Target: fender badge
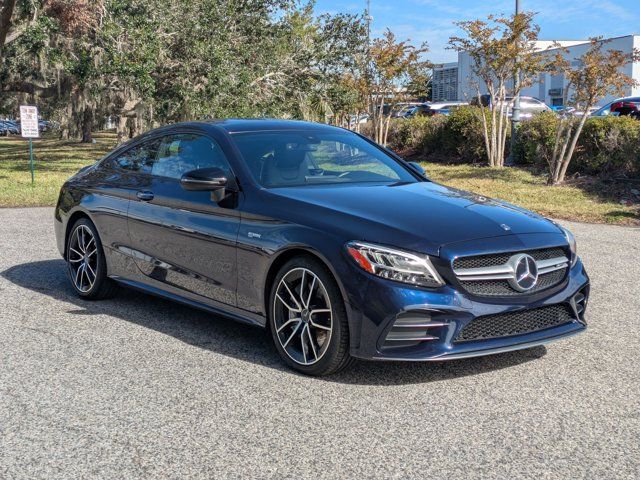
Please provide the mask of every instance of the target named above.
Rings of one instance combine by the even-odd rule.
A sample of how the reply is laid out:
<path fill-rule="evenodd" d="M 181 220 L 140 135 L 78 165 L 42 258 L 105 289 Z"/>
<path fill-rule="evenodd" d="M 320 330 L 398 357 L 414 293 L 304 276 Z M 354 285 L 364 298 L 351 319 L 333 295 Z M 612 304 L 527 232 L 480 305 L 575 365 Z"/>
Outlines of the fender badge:
<path fill-rule="evenodd" d="M 504 224 L 499 225 L 506 231 L 510 231 L 511 229 L 510 225 Z"/>

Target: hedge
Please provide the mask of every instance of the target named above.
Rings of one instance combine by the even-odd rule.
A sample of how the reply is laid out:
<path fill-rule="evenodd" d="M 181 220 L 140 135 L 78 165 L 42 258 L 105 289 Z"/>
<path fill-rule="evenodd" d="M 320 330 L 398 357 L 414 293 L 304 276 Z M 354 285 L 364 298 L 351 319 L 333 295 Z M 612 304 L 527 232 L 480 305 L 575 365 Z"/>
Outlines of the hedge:
<path fill-rule="evenodd" d="M 481 109 L 470 106 L 457 109 L 447 116 L 424 117 L 394 120 L 390 128 L 388 143 L 394 149 L 406 155 L 418 155 L 430 160 L 455 162 L 482 163 L 486 162 L 482 128 Z M 598 117 L 587 120 L 569 171 L 590 174 L 640 177 L 640 122 L 630 117 Z M 552 154 L 559 117 L 554 112 L 545 112 L 521 123 L 515 154 L 517 163 L 535 166 L 541 169 L 546 169 Z"/>
<path fill-rule="evenodd" d="M 485 161 L 486 150 L 484 142 L 481 111 L 478 107 L 466 106 L 454 110 L 447 116 L 421 117 L 395 120 L 389 134 L 389 143 L 393 148 L 408 154 L 423 154 L 437 159 L 461 162 L 475 163 Z"/>

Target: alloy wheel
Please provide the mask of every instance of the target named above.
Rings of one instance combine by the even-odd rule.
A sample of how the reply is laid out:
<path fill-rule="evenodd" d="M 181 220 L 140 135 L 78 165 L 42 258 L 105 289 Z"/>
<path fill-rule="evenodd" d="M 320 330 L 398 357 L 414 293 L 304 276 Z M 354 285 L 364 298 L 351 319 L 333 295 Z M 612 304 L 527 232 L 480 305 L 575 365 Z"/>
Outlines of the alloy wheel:
<path fill-rule="evenodd" d="M 96 240 L 91 230 L 85 225 L 82 224 L 77 226 L 73 233 L 69 244 L 68 259 L 69 270 L 71 278 L 77 290 L 83 293 L 89 292 L 93 287 L 97 278 L 98 260 L 98 253 Z"/>
<path fill-rule="evenodd" d="M 273 304 L 273 315 L 277 338 L 282 348 L 293 361 L 302 365 L 312 365 L 318 362 L 325 354 L 329 346 L 333 328 L 333 316 L 330 298 L 326 288 L 318 276 L 308 269 L 299 267 L 289 271 L 283 276 L 276 289 Z"/>

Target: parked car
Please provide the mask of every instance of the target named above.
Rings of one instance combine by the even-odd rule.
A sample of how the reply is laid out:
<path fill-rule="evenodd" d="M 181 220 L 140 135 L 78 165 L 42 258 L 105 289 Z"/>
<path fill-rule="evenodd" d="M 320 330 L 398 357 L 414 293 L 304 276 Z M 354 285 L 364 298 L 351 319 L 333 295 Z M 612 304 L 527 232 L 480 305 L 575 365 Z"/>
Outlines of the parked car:
<path fill-rule="evenodd" d="M 358 124 L 364 124 L 368 122 L 370 118 L 370 114 L 360 114 L 358 115 L 351 115 L 350 114 L 348 127 L 351 129 L 356 128 L 354 127 Z"/>
<path fill-rule="evenodd" d="M 539 99 L 528 96 L 520 96 L 520 118 L 524 120 L 531 118 L 535 114 L 547 111 L 551 111 L 552 109 Z M 471 104 L 477 106 L 482 105 L 486 107 L 491 106 L 491 98 L 489 94 L 480 96 L 480 98 L 475 97 L 471 100 Z M 506 109 L 506 113 L 509 118 L 511 118 L 513 111 L 514 96 L 507 96 L 506 101 L 508 104 Z"/>
<path fill-rule="evenodd" d="M 622 116 L 631 115 L 637 118 L 637 114 L 640 110 L 640 97 L 623 97 L 615 100 L 604 106 L 593 113 L 592 116 L 596 117 L 613 115 L 618 116 Z"/>
<path fill-rule="evenodd" d="M 66 262 L 71 285 L 79 296 L 90 301 L 113 295 L 120 284 L 268 329 L 279 354 L 290 367 L 311 375 L 331 374 L 347 366 L 353 358 L 413 361 L 458 359 L 532 347 L 584 331 L 589 281 L 571 233 L 554 222 L 509 204 L 430 182 L 419 165 L 408 162 L 362 136 L 344 129 L 312 123 L 274 120 L 227 120 L 178 124 L 153 130 L 119 147 L 93 165 L 84 168 L 62 186 L 55 212 L 57 247 Z"/>
<path fill-rule="evenodd" d="M 553 111 L 561 115 L 571 115 L 581 117 L 584 115 L 584 111 L 576 109 L 575 107 L 570 107 L 562 106 L 560 107 L 551 107 Z M 599 108 L 597 107 L 590 107 L 587 112 L 587 116 L 592 116 L 592 114 L 596 112 Z"/>
<path fill-rule="evenodd" d="M 391 118 L 400 118 L 404 117 L 407 113 L 417 106 L 422 105 L 422 102 L 403 102 L 395 104 L 391 111 Z"/>
<path fill-rule="evenodd" d="M 20 127 L 18 123 L 10 120 L 0 120 L 0 135 L 6 136 L 7 135 L 16 135 L 20 134 Z"/>
<path fill-rule="evenodd" d="M 467 102 L 436 102 L 434 103 L 424 103 L 416 106 L 406 112 L 403 118 L 410 118 L 422 116 L 448 115 L 452 110 L 468 104 Z"/>

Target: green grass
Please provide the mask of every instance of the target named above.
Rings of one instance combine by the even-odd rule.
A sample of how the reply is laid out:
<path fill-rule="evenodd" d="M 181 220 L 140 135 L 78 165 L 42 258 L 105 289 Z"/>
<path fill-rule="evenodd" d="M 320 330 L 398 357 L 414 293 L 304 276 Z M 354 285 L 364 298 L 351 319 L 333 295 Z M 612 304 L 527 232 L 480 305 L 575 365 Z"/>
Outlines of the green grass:
<path fill-rule="evenodd" d="M 620 183 L 609 183 L 588 179 L 557 187 L 548 187 L 544 177 L 526 169 L 516 168 L 494 169 L 466 164 L 456 165 L 422 162 L 431 178 L 441 183 L 487 196 L 502 199 L 554 218 L 606 224 L 640 225 L 640 210 L 637 206 L 631 207 L 619 204 L 620 198 L 634 198 L 628 192 L 629 188 L 640 188 L 640 184 Z M 35 140 L 34 147 L 36 162 L 36 186 L 31 185 L 28 161 L 28 142 L 18 137 L 0 138 L 0 207 L 35 206 L 55 206 L 59 189 L 63 182 L 83 166 L 93 163 L 115 146 L 115 135 L 109 131 L 95 134 L 96 144 L 61 141 L 51 137 Z"/>
<path fill-rule="evenodd" d="M 19 137 L 0 137 L 0 207 L 35 206 L 48 206 L 55 205 L 61 185 L 83 166 L 93 163 L 116 145 L 115 135 L 111 133 L 97 133 L 95 136 L 96 144 L 90 144 L 68 141 L 61 141 L 52 136 L 47 136 L 33 141 L 35 164 L 35 185 L 32 186 L 29 165 L 28 141 Z"/>
<path fill-rule="evenodd" d="M 640 225 L 640 205 L 631 207 L 620 204 L 620 199 L 635 197 L 629 191 L 633 186 L 628 181 L 608 182 L 591 178 L 584 178 L 578 181 L 569 182 L 565 185 L 552 187 L 546 185 L 546 177 L 522 168 L 506 168 L 498 169 L 465 164 L 451 165 L 437 163 L 421 162 L 430 177 L 437 182 L 490 197 L 501 199 L 553 218 L 596 223 L 607 223 L 623 225 Z M 640 188 L 640 184 L 636 183 L 636 188 Z"/>

